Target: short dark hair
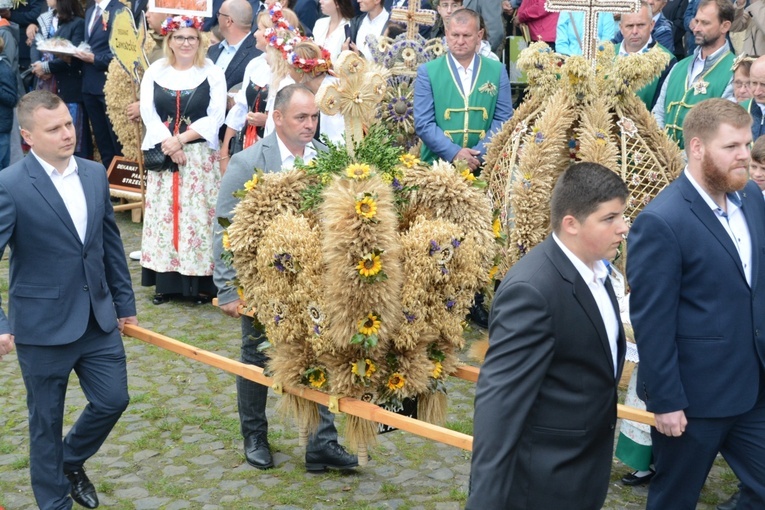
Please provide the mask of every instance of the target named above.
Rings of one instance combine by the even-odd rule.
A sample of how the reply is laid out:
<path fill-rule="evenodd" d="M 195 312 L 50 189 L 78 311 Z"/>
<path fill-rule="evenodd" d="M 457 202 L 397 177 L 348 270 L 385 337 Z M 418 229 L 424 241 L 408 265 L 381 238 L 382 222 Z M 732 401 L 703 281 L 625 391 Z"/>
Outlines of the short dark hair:
<path fill-rule="evenodd" d="M 448 26 L 454 23 L 461 24 L 467 23 L 471 19 L 475 21 L 477 30 L 480 30 L 481 26 L 481 16 L 475 11 L 471 9 L 462 7 L 453 12 L 449 17 L 447 25 Z"/>
<path fill-rule="evenodd" d="M 32 119 L 35 111 L 39 108 L 43 108 L 50 111 L 55 110 L 64 104 L 61 98 L 51 92 L 42 90 L 34 91 L 22 96 L 17 106 L 17 113 L 19 124 L 21 128 L 29 131 L 33 123 Z"/>
<path fill-rule="evenodd" d="M 730 0 L 700 0 L 697 10 L 710 4 L 714 4 L 717 6 L 719 23 L 722 23 L 726 21 L 733 22 L 735 14 L 735 10 L 733 4 Z"/>
<path fill-rule="evenodd" d="M 581 162 L 572 165 L 560 176 L 553 190 L 550 204 L 551 212 L 551 227 L 554 232 L 559 233 L 564 217 L 570 215 L 582 222 L 603 203 L 617 198 L 626 202 L 629 192 L 627 187 L 619 175 L 601 164 L 590 162 Z"/>
<path fill-rule="evenodd" d="M 302 91 L 311 95 L 312 96 L 314 95 L 313 91 L 304 84 L 295 83 L 286 86 L 277 92 L 274 103 L 273 109 L 281 111 L 289 104 L 294 94 L 298 91 Z"/>

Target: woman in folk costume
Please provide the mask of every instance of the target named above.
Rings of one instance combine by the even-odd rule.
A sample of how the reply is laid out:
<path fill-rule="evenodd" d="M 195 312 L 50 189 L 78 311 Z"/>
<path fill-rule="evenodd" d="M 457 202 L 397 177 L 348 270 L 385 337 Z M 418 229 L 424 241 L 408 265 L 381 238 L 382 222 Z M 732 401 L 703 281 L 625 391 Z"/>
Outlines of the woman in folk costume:
<path fill-rule="evenodd" d="M 170 295 L 180 295 L 204 303 L 217 293 L 212 279 L 213 263 L 213 230 L 216 220 L 215 207 L 220 181 L 218 158 L 218 132 L 224 120 L 227 95 L 224 71 L 205 58 L 207 45 L 202 39 L 202 17 L 173 16 L 162 22 L 165 58 L 153 63 L 146 72 L 141 83 L 140 111 L 146 130 L 142 150 L 158 148 L 173 161 L 161 171 L 147 173 L 146 206 L 142 244 L 142 286 L 156 285 L 154 304 L 166 303 Z"/>
<path fill-rule="evenodd" d="M 257 29 L 253 35 L 256 40 L 256 48 L 264 52 L 251 61 L 245 69 L 242 86 L 235 96 L 234 105 L 226 116 L 226 129 L 220 153 L 221 174 L 225 173 L 230 156 L 241 150 L 250 146 L 264 136 L 264 129 L 268 116 L 267 108 L 269 92 L 269 86 L 272 79 L 272 68 L 268 60 L 266 31 L 275 25 L 268 11 L 262 11 L 257 18 Z M 285 8 L 282 13 L 287 22 L 293 26 L 297 26 L 299 22 L 295 12 Z"/>
<path fill-rule="evenodd" d="M 332 74 L 332 64 L 329 52 L 311 40 L 305 40 L 294 45 L 294 50 L 286 56 L 285 62 L 289 67 L 289 76 L 297 83 L 305 84 L 315 95 L 324 83 L 330 84 L 338 80 Z M 330 115 L 320 112 L 319 124 L 315 138 L 324 135 L 335 144 L 345 144 L 345 125 L 343 116 L 339 114 Z"/>

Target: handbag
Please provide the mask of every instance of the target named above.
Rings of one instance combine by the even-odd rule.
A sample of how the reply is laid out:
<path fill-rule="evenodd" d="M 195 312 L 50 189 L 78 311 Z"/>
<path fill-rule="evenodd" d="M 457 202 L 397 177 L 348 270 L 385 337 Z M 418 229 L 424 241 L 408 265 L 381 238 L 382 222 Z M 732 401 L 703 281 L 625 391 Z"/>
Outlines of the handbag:
<path fill-rule="evenodd" d="M 155 171 L 157 172 L 167 170 L 174 172 L 178 172 L 178 165 L 172 161 L 171 156 L 163 154 L 161 147 L 162 141 L 150 149 L 142 150 L 143 155 L 144 167 L 145 171 Z M 195 94 L 197 89 L 194 89 L 184 107 L 179 118 L 180 119 L 184 116 L 189 105 Z"/>

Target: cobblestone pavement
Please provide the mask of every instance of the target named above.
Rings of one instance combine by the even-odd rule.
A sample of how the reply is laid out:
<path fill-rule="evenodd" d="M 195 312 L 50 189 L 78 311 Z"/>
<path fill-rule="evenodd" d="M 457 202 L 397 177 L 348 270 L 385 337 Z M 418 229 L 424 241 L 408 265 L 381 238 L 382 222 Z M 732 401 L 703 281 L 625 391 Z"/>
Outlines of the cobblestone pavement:
<path fill-rule="evenodd" d="M 131 404 L 101 450 L 85 466 L 98 491 L 102 507 L 120 509 L 238 509 L 261 508 L 288 509 L 421 509 L 450 510 L 465 507 L 471 454 L 397 430 L 379 437 L 379 444 L 371 449 L 372 460 L 367 466 L 351 472 L 318 474 L 307 474 L 303 467 L 304 451 L 290 422 L 277 415 L 278 396 L 269 396 L 270 438 L 276 465 L 271 471 L 257 471 L 243 462 L 233 375 L 126 337 Z M 25 393 L 16 357 L 12 353 L 0 363 L 0 509 L 31 509 L 36 507 L 30 488 Z M 238 321 L 226 317 L 210 305 L 197 306 L 189 302 L 172 302 L 158 306 L 151 304 L 152 289 L 140 287 L 140 265 L 130 260 L 141 326 L 234 359 L 239 357 Z M 447 427 L 472 434 L 473 384 L 453 379 L 448 384 L 450 406 Z M 644 509 L 647 488 L 624 488 L 617 480 L 629 470 L 615 460 L 611 486 L 605 509 Z M 727 498 L 735 487 L 735 478 L 722 460 L 717 462 L 697 508 L 708 510 Z M 66 426 L 70 426 L 85 403 L 75 375 L 71 378 L 66 407 Z M 127 253 L 140 247 L 140 226 L 129 222 L 129 213 L 119 213 L 118 217 Z M 0 291 L 7 297 L 7 253 L 0 266 Z M 342 433 L 344 418 L 337 418 Z"/>

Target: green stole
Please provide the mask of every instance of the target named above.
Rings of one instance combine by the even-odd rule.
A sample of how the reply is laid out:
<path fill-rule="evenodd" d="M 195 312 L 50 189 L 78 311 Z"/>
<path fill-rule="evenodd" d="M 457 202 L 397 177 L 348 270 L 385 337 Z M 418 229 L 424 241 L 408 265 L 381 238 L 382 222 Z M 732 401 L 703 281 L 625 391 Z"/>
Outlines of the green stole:
<path fill-rule="evenodd" d="M 500 73 L 504 71 L 503 64 L 480 56 L 477 63 L 478 67 L 472 88 L 466 98 L 462 93 L 459 79 L 449 63 L 448 54 L 441 57 L 425 64 L 432 88 L 436 124 L 452 142 L 462 147 L 473 147 L 486 137 L 493 120 L 500 80 Z M 432 162 L 439 157 L 422 143 L 421 160 L 428 163 Z"/>
<path fill-rule="evenodd" d="M 650 105 L 656 94 L 660 76 L 657 76 L 654 80 L 637 91 L 635 93 L 639 99 L 643 102 L 650 111 L 651 107 Z M 656 45 L 663 51 L 672 57 L 673 55 L 667 49 L 657 42 Z M 616 44 L 615 51 L 618 57 L 622 43 Z"/>
<path fill-rule="evenodd" d="M 706 87 L 700 87 L 698 91 L 694 85 L 687 87 L 687 81 L 695 55 L 687 57 L 677 64 L 675 70 L 669 75 L 665 102 L 665 130 L 670 138 L 678 143 L 679 147 L 683 150 L 684 144 L 682 124 L 687 113 L 695 104 L 710 98 L 721 98 L 732 76 L 731 68 L 734 60 L 734 54 L 728 51 L 715 62 L 710 69 L 700 75 L 696 80 L 696 84 L 706 81 Z"/>

